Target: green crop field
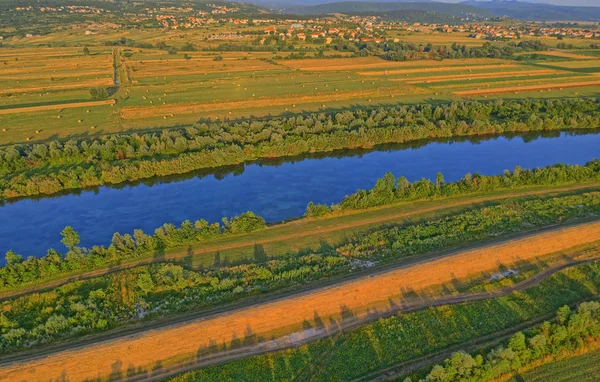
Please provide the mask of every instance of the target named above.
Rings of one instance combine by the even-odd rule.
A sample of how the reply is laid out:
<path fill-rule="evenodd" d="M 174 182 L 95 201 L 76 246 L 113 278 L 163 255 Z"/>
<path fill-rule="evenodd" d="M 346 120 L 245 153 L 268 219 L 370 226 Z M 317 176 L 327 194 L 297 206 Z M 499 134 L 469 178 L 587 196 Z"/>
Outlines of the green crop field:
<path fill-rule="evenodd" d="M 568 382 L 572 381 L 591 382 L 597 381 L 600 374 L 600 351 L 596 350 L 585 354 L 553 362 L 536 368 L 532 370 L 516 376 L 509 380 L 509 382 Z"/>

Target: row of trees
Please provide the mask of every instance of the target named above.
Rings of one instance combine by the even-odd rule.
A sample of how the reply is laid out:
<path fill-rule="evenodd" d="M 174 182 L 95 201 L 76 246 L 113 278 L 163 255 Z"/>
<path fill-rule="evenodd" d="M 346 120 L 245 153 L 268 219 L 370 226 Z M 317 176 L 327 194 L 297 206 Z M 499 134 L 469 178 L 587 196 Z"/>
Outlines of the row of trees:
<path fill-rule="evenodd" d="M 514 42 L 486 42 L 481 46 L 477 46 L 469 47 L 455 43 L 450 46 L 444 45 L 434 45 L 430 43 L 425 45 L 406 42 L 387 42 L 381 45 L 372 43 L 357 43 L 361 55 L 380 55 L 387 60 L 398 61 L 402 61 L 422 59 L 447 59 L 470 58 L 512 58 L 517 53 L 548 50 L 550 46 L 538 40 L 526 40 L 518 43 Z"/>
<path fill-rule="evenodd" d="M 580 217 L 596 215 L 600 212 L 600 193 L 556 197 L 545 200 L 508 201 L 499 205 L 456 214 L 443 219 L 400 227 L 384 228 L 367 235 L 356 236 L 351 244 L 334 248 L 325 245 L 318 251 L 291 253 L 271 259 L 261 246 L 254 246 L 252 264 L 226 265 L 217 253 L 214 266 L 208 269 L 192 270 L 187 268 L 185 260 L 181 264 L 161 263 L 141 266 L 86 280 L 80 281 L 39 293 L 32 294 L 0 302 L 0 351 L 9 351 L 38 345 L 87 333 L 104 331 L 133 321 L 149 319 L 233 301 L 251 295 L 269 292 L 336 275 L 349 275 L 363 264 L 355 258 L 378 262 L 450 247 L 456 244 L 547 225 Z M 69 250 L 68 256 L 80 256 L 79 237 L 72 228 L 63 230 L 63 242 Z M 24 265 L 22 260 L 14 255 L 7 256 L 7 265 L 2 272 L 11 271 Z M 189 236 L 181 232 L 194 230 L 188 225 L 179 229 L 180 240 L 185 241 Z M 127 250 L 114 243 L 112 249 L 120 254 Z M 160 240 L 152 237 L 144 237 L 137 245 L 143 245 L 144 240 Z M 56 262 L 68 261 L 57 254 Z M 154 237 L 162 237 L 163 233 L 157 233 Z M 216 229 L 211 234 L 219 235 Z"/>
<path fill-rule="evenodd" d="M 480 192 L 486 192 L 531 186 L 551 186 L 572 183 L 579 183 L 596 181 L 600 180 L 600 160 L 593 160 L 582 166 L 560 164 L 528 170 L 517 166 L 511 173 L 508 169 L 501 175 L 486 176 L 477 173 L 473 174 L 466 174 L 460 181 L 445 183 L 443 173 L 438 173 L 435 181 L 424 179 L 411 183 L 406 178 L 402 176 L 397 179 L 389 172 L 377 181 L 373 188 L 368 190 L 360 190 L 353 194 L 346 196 L 340 203 L 330 206 L 319 204 L 309 203 L 305 213 L 305 217 L 319 217 L 334 211 L 364 209 L 383 205 L 429 198 L 436 198 L 470 194 Z"/>
<path fill-rule="evenodd" d="M 205 220 L 199 220 L 193 223 L 186 219 L 179 228 L 172 224 L 166 224 L 156 229 L 153 235 L 149 235 L 140 230 L 134 230 L 134 235 L 115 233 L 109 246 L 95 246 L 90 249 L 79 247 L 80 239 L 79 234 L 71 227 L 67 227 L 60 233 L 63 237 L 62 242 L 68 251 L 64 254 L 50 248 L 44 257 L 31 256 L 26 259 L 12 251 L 8 251 L 6 255 L 6 265 L 0 268 L 0 289 L 12 289 L 25 285 L 43 282 L 64 274 L 87 271 L 111 265 L 117 265 L 122 261 L 151 256 L 163 252 L 167 249 L 181 247 L 228 235 L 249 233 L 266 227 L 265 220 L 261 217 L 251 212 L 247 212 L 230 219 L 223 219 L 223 224 L 217 223 L 210 224 Z"/>
<path fill-rule="evenodd" d="M 595 301 L 581 303 L 574 312 L 568 306 L 564 306 L 558 310 L 555 319 L 551 322 L 546 322 L 525 333 L 519 332 L 512 336 L 506 343 L 474 357 L 465 352 L 457 352 L 439 364 L 433 367 L 429 374 L 419 382 L 466 382 L 473 381 L 484 382 L 494 380 L 502 376 L 508 376 L 533 363 L 559 357 L 566 354 L 574 354 L 590 345 L 597 346 L 597 338 L 600 331 L 600 303 Z M 411 382 L 412 378 L 406 378 L 404 382 Z"/>
<path fill-rule="evenodd" d="M 72 139 L 65 142 L 57 140 L 46 143 L 24 144 L 0 149 L 0 199 L 41 194 L 50 194 L 65 190 L 119 183 L 241 163 L 251 160 L 289 156 L 342 149 L 367 148 L 386 143 L 400 143 L 426 139 L 547 130 L 593 128 L 600 126 L 600 101 L 596 99 L 566 99 L 481 102 L 457 102 L 437 106 L 427 105 L 384 107 L 351 110 L 334 113 L 315 113 L 290 117 L 276 117 L 263 120 L 199 123 L 192 127 L 140 134 L 121 134 L 85 139 Z"/>

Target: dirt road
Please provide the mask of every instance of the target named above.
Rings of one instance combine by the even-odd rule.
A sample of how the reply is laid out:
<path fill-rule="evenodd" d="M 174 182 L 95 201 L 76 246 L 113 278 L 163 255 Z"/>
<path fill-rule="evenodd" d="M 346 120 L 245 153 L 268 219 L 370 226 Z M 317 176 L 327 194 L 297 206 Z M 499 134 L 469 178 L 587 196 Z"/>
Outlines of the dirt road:
<path fill-rule="evenodd" d="M 488 298 L 504 292 L 496 292 L 483 295 L 453 296 L 442 299 L 417 293 L 432 287 L 496 270 L 500 265 L 507 266 L 522 261 L 535 261 L 538 257 L 564 250 L 582 244 L 596 242 L 600 237 L 600 221 L 555 230 L 532 236 L 471 250 L 373 275 L 314 291 L 188 322 L 60 352 L 41 358 L 31 357 L 18 363 L 0 367 L 0 380 L 13 381 L 26 380 L 30 381 L 66 378 L 72 381 L 104 377 L 133 370 L 151 370 L 160 364 L 162 371 L 174 357 L 180 362 L 195 358 L 197 353 L 213 347 L 250 338 L 270 350 L 301 343 L 335 331 L 344 326 L 390 314 L 401 309 L 416 309 L 434 304 L 458 303 L 474 298 Z M 323 323 L 320 329 L 304 330 L 304 322 L 314 323 L 318 320 Z"/>

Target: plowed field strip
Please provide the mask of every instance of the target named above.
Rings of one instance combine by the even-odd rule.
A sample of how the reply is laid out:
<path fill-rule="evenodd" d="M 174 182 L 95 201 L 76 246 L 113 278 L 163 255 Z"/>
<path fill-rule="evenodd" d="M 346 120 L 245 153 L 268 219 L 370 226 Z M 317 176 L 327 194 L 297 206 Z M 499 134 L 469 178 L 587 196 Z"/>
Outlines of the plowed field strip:
<path fill-rule="evenodd" d="M 495 94 L 503 93 L 518 92 L 532 91 L 552 89 L 583 87 L 600 86 L 600 81 L 584 81 L 580 82 L 559 83 L 551 84 L 531 85 L 508 87 L 494 88 L 478 90 L 457 91 L 452 93 L 461 96 L 471 96 Z"/>

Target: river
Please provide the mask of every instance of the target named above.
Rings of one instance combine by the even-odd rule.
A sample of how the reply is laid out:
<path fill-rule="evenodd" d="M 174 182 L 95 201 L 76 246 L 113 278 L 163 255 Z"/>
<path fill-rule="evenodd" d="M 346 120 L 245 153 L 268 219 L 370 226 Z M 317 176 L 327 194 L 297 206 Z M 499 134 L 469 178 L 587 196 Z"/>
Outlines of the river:
<path fill-rule="evenodd" d="M 308 201 L 328 204 L 340 201 L 344 196 L 361 188 L 369 188 L 388 170 L 396 176 L 404 175 L 411 181 L 426 178 L 434 179 L 437 172 L 443 172 L 446 182 L 458 180 L 468 172 L 489 175 L 498 174 L 517 165 L 528 169 L 557 163 L 582 164 L 594 158 L 600 158 L 600 132 L 580 132 L 479 138 L 475 140 L 443 141 L 379 147 L 370 151 L 347 151 L 330 154 L 273 161 L 265 161 L 209 172 L 202 172 L 113 187 L 105 187 L 48 197 L 10 201 L 0 206 L 0 251 L 3 255 L 10 248 L 25 256 L 42 256 L 49 247 L 64 251 L 59 233 L 67 225 L 71 225 L 81 234 L 83 247 L 109 243 L 114 232 L 130 233 L 138 227 L 149 233 L 165 222 L 178 224 L 186 219 L 195 220 L 203 218 L 214 222 L 250 210 L 260 214 L 270 223 L 302 215 Z"/>

